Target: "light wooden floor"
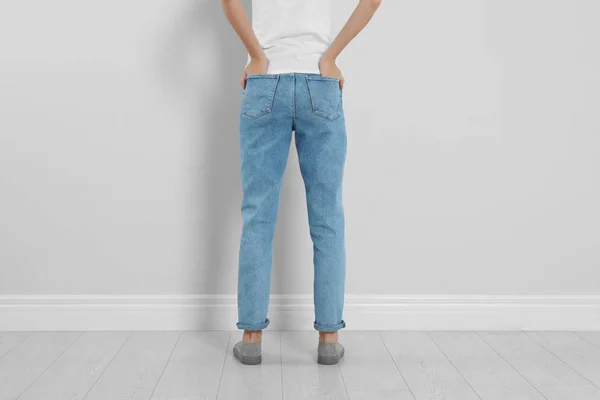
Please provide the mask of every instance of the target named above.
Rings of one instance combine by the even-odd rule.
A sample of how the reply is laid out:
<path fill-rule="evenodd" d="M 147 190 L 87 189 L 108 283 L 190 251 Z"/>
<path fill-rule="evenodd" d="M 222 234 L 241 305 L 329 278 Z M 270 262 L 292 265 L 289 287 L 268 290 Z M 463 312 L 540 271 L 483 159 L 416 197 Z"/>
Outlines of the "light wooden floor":
<path fill-rule="evenodd" d="M 347 350 L 345 359 L 336 366 L 320 366 L 316 364 L 317 332 L 280 332 L 267 330 L 264 335 L 262 366 L 242 366 L 232 357 L 231 348 L 240 338 L 240 332 L 208 331 L 164 332 L 0 332 L 0 399 L 41 400 L 101 400 L 150 399 L 154 400 L 263 399 L 425 400 L 501 400 L 520 399 L 577 400 L 600 399 L 600 333 L 540 332 L 512 333 L 432 332 L 368 332 L 342 331 L 340 337 Z"/>

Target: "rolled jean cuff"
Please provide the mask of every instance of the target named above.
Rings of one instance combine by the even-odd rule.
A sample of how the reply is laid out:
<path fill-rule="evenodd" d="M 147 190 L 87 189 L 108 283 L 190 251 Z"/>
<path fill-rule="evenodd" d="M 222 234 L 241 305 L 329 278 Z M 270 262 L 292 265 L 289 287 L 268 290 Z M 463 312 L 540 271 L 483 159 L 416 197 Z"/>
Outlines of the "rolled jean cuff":
<path fill-rule="evenodd" d="M 340 324 L 334 325 L 321 325 L 314 322 L 314 328 L 319 331 L 322 332 L 334 332 L 346 327 L 346 323 L 342 320 Z"/>
<path fill-rule="evenodd" d="M 256 331 L 265 329 L 269 324 L 270 322 L 268 318 L 262 323 L 258 324 L 244 324 L 238 323 L 236 324 L 238 329 L 241 329 L 251 331 Z"/>

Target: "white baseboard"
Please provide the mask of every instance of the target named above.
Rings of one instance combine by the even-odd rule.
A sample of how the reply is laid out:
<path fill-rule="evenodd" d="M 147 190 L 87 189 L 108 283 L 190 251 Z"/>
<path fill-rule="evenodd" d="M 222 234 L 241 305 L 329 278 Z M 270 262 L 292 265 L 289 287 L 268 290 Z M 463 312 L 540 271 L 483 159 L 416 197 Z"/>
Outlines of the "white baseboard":
<path fill-rule="evenodd" d="M 550 330 L 566 331 L 579 330 L 600 330 L 600 296 L 593 295 L 519 296 L 492 295 L 462 296 L 411 296 L 347 295 L 344 316 L 348 329 L 357 330 Z M 236 300 L 235 295 L 1 295 L 0 300 L 0 330 L 234 330 L 237 319 Z M 313 319 L 312 295 L 272 295 L 268 317 L 271 321 L 270 329 L 285 330 L 311 330 Z"/>

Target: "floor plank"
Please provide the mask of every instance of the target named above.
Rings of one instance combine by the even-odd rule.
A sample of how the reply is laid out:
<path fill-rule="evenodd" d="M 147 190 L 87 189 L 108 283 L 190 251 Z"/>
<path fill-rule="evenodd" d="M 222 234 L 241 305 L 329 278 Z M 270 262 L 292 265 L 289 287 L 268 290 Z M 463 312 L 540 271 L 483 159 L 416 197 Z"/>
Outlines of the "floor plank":
<path fill-rule="evenodd" d="M 14 399 L 19 395 L 53 363 L 68 347 L 74 343 L 81 334 L 81 332 L 36 332 L 29 336 L 13 349 L 0 359 L 0 400 Z"/>
<path fill-rule="evenodd" d="M 149 332 L 137 331 L 131 333 L 130 337 L 87 395 L 84 400 L 105 400 L 109 399 L 130 400 L 145 400 L 149 399 L 181 334 L 180 332 Z"/>
<path fill-rule="evenodd" d="M 18 345 L 30 335 L 31 335 L 31 332 L 12 332 L 6 331 L 8 332 L 0 332 L 0 359 L 11 350 Z"/>
<path fill-rule="evenodd" d="M 576 332 L 577 335 L 595 346 L 600 348 L 600 332 Z"/>
<path fill-rule="evenodd" d="M 504 360 L 477 335 L 471 332 L 430 332 L 429 335 L 480 397 L 484 400 L 544 400 L 543 396 L 510 365 Z"/>
<path fill-rule="evenodd" d="M 19 398 L 19 400 L 59 399 L 82 400 L 125 342 L 130 333 L 127 332 L 86 332 L 59 357 Z"/>
<path fill-rule="evenodd" d="M 352 390 L 348 391 L 349 400 L 402 400 L 406 399 L 406 392 L 402 391 L 394 390 L 370 390 L 372 391 L 364 390 Z"/>
<path fill-rule="evenodd" d="M 181 336 L 153 394 L 152 400 L 189 399 L 211 399 L 216 398 L 222 372 L 231 332 L 227 331 L 185 331 Z"/>
<path fill-rule="evenodd" d="M 232 349 L 235 344 L 241 340 L 241 334 L 237 332 L 232 333 L 227 353 L 218 395 L 218 400 L 280 400 L 282 396 L 282 377 L 280 332 L 267 330 L 263 334 L 262 352 L 263 360 L 261 365 L 255 366 L 242 365 L 233 355 Z"/>
<path fill-rule="evenodd" d="M 340 335 L 340 342 L 346 347 L 346 353 L 343 359 L 339 363 L 346 387 L 349 392 L 370 391 L 396 392 L 398 399 L 414 400 L 414 398 L 378 333 L 373 331 L 364 332 L 354 331 L 348 331 Z"/>
<path fill-rule="evenodd" d="M 406 380 L 416 400 L 479 400 L 478 396 L 432 340 L 427 333 L 423 332 L 381 332 L 381 336 L 392 357 Z"/>
<path fill-rule="evenodd" d="M 282 358 L 283 363 L 304 363 L 308 362 L 313 363 L 317 363 L 317 348 L 319 340 L 318 332 L 314 331 L 281 331 L 281 336 Z"/>
<path fill-rule="evenodd" d="M 338 365 L 330 366 L 324 366 L 316 364 L 317 356 L 318 334 L 313 331 L 303 331 L 297 332 L 281 331 L 281 340 L 282 375 L 283 393 L 283 399 L 288 400 L 311 399 L 317 400 L 326 399 L 347 400 L 348 397 L 342 376 Z"/>
<path fill-rule="evenodd" d="M 340 371 L 339 366 L 325 366 L 314 363 L 286 363 L 284 362 L 282 366 L 283 394 L 283 399 L 288 400 L 322 400 L 324 399 L 347 400 L 348 397 Z"/>
<path fill-rule="evenodd" d="M 525 333 L 513 332 L 503 332 L 501 333 L 483 333 L 479 335 L 528 380 L 549 400 L 593 400 L 600 399 L 600 390 L 534 340 Z"/>
<path fill-rule="evenodd" d="M 597 347 L 571 332 L 530 332 L 529 335 L 587 379 L 593 383 L 600 388 L 600 348 Z"/>

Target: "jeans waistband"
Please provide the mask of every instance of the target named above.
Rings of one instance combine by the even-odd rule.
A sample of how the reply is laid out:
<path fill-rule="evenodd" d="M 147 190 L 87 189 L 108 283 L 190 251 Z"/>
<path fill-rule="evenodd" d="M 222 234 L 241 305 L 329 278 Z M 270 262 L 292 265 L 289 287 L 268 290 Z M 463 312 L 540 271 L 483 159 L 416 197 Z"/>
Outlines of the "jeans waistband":
<path fill-rule="evenodd" d="M 251 78 L 254 77 L 258 78 L 263 77 L 275 78 L 275 77 L 296 76 L 321 76 L 320 74 L 314 73 L 288 73 L 274 74 L 270 74 L 266 73 L 268 74 L 251 74 L 247 75 L 247 78 Z"/>

